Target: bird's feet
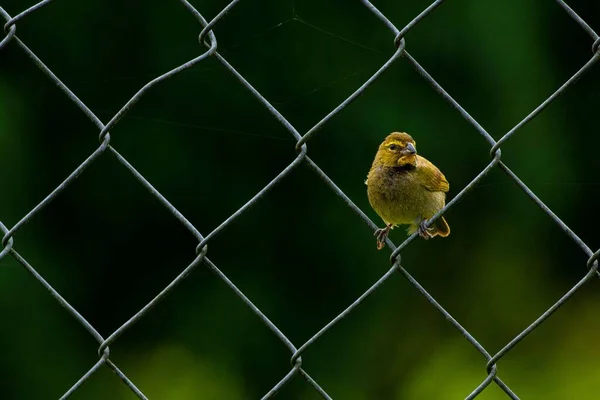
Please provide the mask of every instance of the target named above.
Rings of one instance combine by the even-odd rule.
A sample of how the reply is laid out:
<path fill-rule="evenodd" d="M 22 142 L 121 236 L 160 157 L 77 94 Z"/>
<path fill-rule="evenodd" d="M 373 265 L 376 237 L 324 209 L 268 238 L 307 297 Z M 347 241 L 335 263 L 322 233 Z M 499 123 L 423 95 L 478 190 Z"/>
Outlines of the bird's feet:
<path fill-rule="evenodd" d="M 385 246 L 385 241 L 392 227 L 392 224 L 388 224 L 385 228 L 381 228 L 376 230 L 374 234 L 374 235 L 377 239 L 377 249 L 380 250 Z"/>
<path fill-rule="evenodd" d="M 433 237 L 434 235 L 430 232 L 433 231 L 433 228 L 427 228 L 426 225 L 427 220 L 424 220 L 419 223 L 418 228 L 418 233 L 422 238 L 426 240 Z"/>

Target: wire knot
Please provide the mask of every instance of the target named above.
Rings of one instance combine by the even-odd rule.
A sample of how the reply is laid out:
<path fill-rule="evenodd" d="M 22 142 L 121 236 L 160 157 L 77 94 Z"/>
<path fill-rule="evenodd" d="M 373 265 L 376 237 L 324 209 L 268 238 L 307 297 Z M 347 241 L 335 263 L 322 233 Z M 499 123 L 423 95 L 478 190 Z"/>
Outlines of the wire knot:
<path fill-rule="evenodd" d="M 491 148 L 490 153 L 490 157 L 491 157 L 497 161 L 500 161 L 501 157 L 501 150 L 499 147 L 499 143 L 501 142 L 498 142 Z"/>
<path fill-rule="evenodd" d="M 204 240 L 198 244 L 195 251 L 196 251 L 196 255 L 199 256 L 203 257 L 206 255 L 208 247 L 207 248 L 207 244 L 203 243 L 206 241 Z"/>
<path fill-rule="evenodd" d="M 402 50 L 400 51 L 404 51 L 406 44 L 404 37 L 405 32 L 401 32 L 395 37 L 394 42 L 394 44 L 396 48 Z"/>
<path fill-rule="evenodd" d="M 216 42 L 214 34 L 212 31 L 212 28 L 214 24 L 211 23 L 204 28 L 199 35 L 198 38 L 199 43 L 207 48 L 211 48 L 214 46 L 216 49 Z"/>
<path fill-rule="evenodd" d="M 4 231 L 4 236 L 2 240 L 2 246 L 4 247 L 0 252 L 0 261 L 7 254 L 9 253 L 13 246 L 14 240 L 12 236 L 13 235 L 7 234 L 10 232 L 2 222 L 0 222 L 0 229 L 3 233 Z"/>
<path fill-rule="evenodd" d="M 0 41 L 0 50 L 9 42 L 11 41 L 14 36 L 16 32 L 16 30 L 15 19 L 10 17 L 10 15 L 5 12 L 0 8 L 0 15 L 4 17 L 8 21 L 4 26 L 4 32 L 6 33 L 6 37 L 1 40 Z"/>
<path fill-rule="evenodd" d="M 592 52 L 595 53 L 599 53 L 600 55 L 600 37 L 597 39 L 596 39 L 592 46 Z"/>
<path fill-rule="evenodd" d="M 302 140 L 298 141 L 295 147 L 296 152 L 304 158 L 306 156 L 307 152 L 307 147 L 306 143 L 303 143 Z"/>
<path fill-rule="evenodd" d="M 598 269 L 598 263 L 597 261 L 600 256 L 600 249 L 599 249 L 588 259 L 587 264 L 586 264 L 588 268 L 597 271 Z"/>
<path fill-rule="evenodd" d="M 293 355 L 291 359 L 291 365 L 295 368 L 300 368 L 302 364 L 301 352 L 300 351 L 296 351 Z"/>
<path fill-rule="evenodd" d="M 105 340 L 100 346 L 98 350 L 98 355 L 101 359 L 105 360 L 109 358 L 110 352 L 107 341 Z"/>
<path fill-rule="evenodd" d="M 102 130 L 99 136 L 99 140 L 101 143 L 101 148 L 105 149 L 107 148 L 110 142 L 110 133 L 106 130 Z"/>
<path fill-rule="evenodd" d="M 4 26 L 4 32 L 8 34 L 11 29 L 14 30 L 16 30 L 16 26 L 15 24 L 16 20 L 15 18 L 11 18 Z"/>
<path fill-rule="evenodd" d="M 397 249 L 393 251 L 390 257 L 391 264 L 397 269 L 400 269 L 401 265 L 401 254 L 402 247 L 398 247 Z"/>
<path fill-rule="evenodd" d="M 489 360 L 487 365 L 486 366 L 486 371 L 488 374 L 488 375 L 492 374 L 495 376 L 497 372 L 497 368 L 496 361 L 498 361 L 493 358 Z"/>

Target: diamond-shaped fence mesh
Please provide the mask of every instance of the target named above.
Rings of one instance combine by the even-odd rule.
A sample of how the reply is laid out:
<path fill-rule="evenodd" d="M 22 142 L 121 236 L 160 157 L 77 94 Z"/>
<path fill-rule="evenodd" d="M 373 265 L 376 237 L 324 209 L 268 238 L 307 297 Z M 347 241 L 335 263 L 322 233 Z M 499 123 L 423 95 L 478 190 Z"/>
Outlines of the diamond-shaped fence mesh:
<path fill-rule="evenodd" d="M 0 6 L 0 13 L 7 22 L 4 26 L 5 35 L 0 44 L 0 53 L 10 43 L 16 44 L 71 101 L 96 125 L 99 132 L 99 146 L 57 187 L 12 227 L 0 223 L 3 234 L 0 260 L 11 256 L 28 270 L 35 279 L 49 291 L 53 298 L 97 340 L 99 360 L 60 397 L 67 398 L 101 368 L 110 368 L 138 398 L 146 399 L 143 392 L 111 359 L 110 347 L 126 331 L 151 312 L 152 308 L 173 290 L 196 267 L 203 265 L 213 271 L 287 347 L 291 355 L 291 366 L 262 398 L 271 398 L 295 376 L 300 375 L 325 399 L 333 397 L 303 367 L 302 354 L 329 330 L 352 311 L 394 274 L 402 274 L 420 293 L 482 355 L 482 363 L 487 370 L 487 377 L 465 397 L 471 400 L 479 395 L 492 383 L 502 389 L 509 398 L 518 399 L 518 394 L 505 383 L 497 372 L 496 364 L 524 338 L 539 326 L 585 284 L 597 275 L 599 251 L 594 252 L 530 190 L 501 159 L 501 146 L 526 124 L 535 118 L 600 59 L 600 39 L 597 33 L 562 0 L 556 0 L 562 8 L 592 39 L 592 57 L 578 71 L 528 115 L 497 141 L 456 101 L 443 88 L 407 51 L 406 34 L 418 23 L 433 13 L 444 1 L 435 1 L 400 30 L 368 0 L 360 0 L 366 8 L 364 13 L 373 15 L 389 29 L 396 49 L 392 56 L 359 88 L 305 133 L 301 133 L 218 52 L 217 38 L 212 30 L 240 0 L 234 0 L 209 21 L 186 0 L 180 0 L 189 13 L 193 14 L 203 28 L 198 39 L 205 49 L 201 55 L 148 82 L 106 123 L 102 122 L 44 63 L 16 34 L 18 22 L 51 2 L 45 0 L 12 17 Z M 309 142 L 321 128 L 365 91 L 393 64 L 408 62 L 418 73 L 441 96 L 490 144 L 490 160 L 488 165 L 437 214 L 427 224 L 433 223 L 464 197 L 494 168 L 504 171 L 516 185 L 546 213 L 588 257 L 587 265 L 589 272 L 574 286 L 540 316 L 496 353 L 490 353 L 402 267 L 401 253 L 417 236 L 416 232 L 397 247 L 388 238 L 387 245 L 392 249 L 391 268 L 381 278 L 342 312 L 302 344 L 294 343 L 209 259 L 208 245 L 224 228 L 233 223 L 255 203 L 260 201 L 269 191 L 303 163 L 307 164 L 338 197 L 349 207 L 373 230 L 377 227 L 307 154 Z M 294 160 L 252 198 L 210 233 L 203 235 L 141 174 L 111 145 L 110 131 L 153 86 L 160 85 L 175 74 L 204 62 L 212 57 L 240 83 L 295 139 L 297 155 Z M 85 176 L 85 169 L 106 153 L 112 154 L 126 170 L 136 178 L 197 240 L 196 257 L 177 277 L 140 310 L 108 336 L 104 336 L 55 290 L 17 250 L 14 237 L 25 224 L 35 219 L 39 211 L 55 199 L 80 175 Z"/>

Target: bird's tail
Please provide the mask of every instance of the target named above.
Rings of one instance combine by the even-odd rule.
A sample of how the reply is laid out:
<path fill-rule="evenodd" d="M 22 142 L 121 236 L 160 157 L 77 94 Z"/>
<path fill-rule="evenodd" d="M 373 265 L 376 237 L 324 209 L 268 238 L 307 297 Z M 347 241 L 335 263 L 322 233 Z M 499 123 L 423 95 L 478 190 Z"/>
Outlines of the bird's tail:
<path fill-rule="evenodd" d="M 450 228 L 447 222 L 444 218 L 443 216 L 436 220 L 433 227 L 435 227 L 436 231 L 435 233 L 431 233 L 435 236 L 438 235 L 442 237 L 447 237 L 450 233 Z"/>
<path fill-rule="evenodd" d="M 430 234 L 434 237 L 434 236 L 447 237 L 450 233 L 450 228 L 446 220 L 442 217 L 438 218 L 434 223 L 429 229 Z M 418 226 L 415 224 L 411 224 L 407 231 L 409 235 L 417 231 Z"/>

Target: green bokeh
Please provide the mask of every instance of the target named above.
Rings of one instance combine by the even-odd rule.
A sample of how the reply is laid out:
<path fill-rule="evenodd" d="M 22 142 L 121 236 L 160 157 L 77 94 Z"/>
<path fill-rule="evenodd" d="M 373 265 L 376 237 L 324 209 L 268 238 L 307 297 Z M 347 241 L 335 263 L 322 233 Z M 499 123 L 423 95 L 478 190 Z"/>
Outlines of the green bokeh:
<path fill-rule="evenodd" d="M 111 144 L 206 236 L 295 159 L 294 138 L 216 59 L 210 58 L 151 89 L 111 131 Z M 103 335 L 107 337 L 147 303 L 194 259 L 196 240 L 112 155 L 106 153 L 14 236 L 14 248 Z M 496 353 L 585 276 L 587 257 L 576 244 L 500 170 L 494 170 L 446 216 L 453 233 L 448 238 L 413 242 L 402 255 L 402 265 L 491 353 Z M 302 164 L 246 213 L 210 241 L 208 256 L 298 348 L 356 299 L 389 269 L 389 251 L 377 252 L 370 228 L 306 166 Z M 555 91 L 592 57 L 590 37 L 554 2 L 512 0 L 497 2 L 459 0 L 445 3 L 407 34 L 407 51 L 497 140 Z M 290 351 L 223 282 L 202 264 L 171 294 L 110 346 L 111 359 L 150 399 L 259 399 L 290 371 Z M 393 36 L 360 2 L 301 0 L 269 2 L 241 1 L 215 28 L 219 52 L 303 134 L 367 80 L 394 53 Z M 461 399 L 486 378 L 485 358 L 399 273 L 304 352 L 302 365 L 334 399 Z M 17 36 L 105 123 L 147 82 L 204 52 L 196 39 L 202 27 L 180 3 L 112 2 L 55 1 L 18 22 Z M 488 142 L 401 58 L 371 88 L 329 122 L 308 143 L 308 154 L 372 220 L 381 223 L 368 204 L 364 180 L 379 142 L 391 131 L 407 131 L 415 137 L 421 154 L 434 162 L 449 178 L 451 199 L 490 162 Z M 14 40 L 0 51 L 0 221 L 11 228 L 97 148 L 98 128 L 32 63 Z M 534 120 L 516 133 L 502 148 L 502 159 L 591 249 L 598 249 L 598 171 L 600 66 L 594 67 Z M 0 261 L 1 374 L 0 399 L 58 398 L 98 361 L 96 341 L 12 256 Z M 522 399 L 595 399 L 598 392 L 600 348 L 594 344 L 600 327 L 598 282 L 592 281 L 498 362 L 498 374 Z M 136 396 L 107 368 L 101 368 L 71 398 L 76 399 L 132 399 Z M 374 3 L 397 27 L 403 27 L 431 3 L 422 1 Z M 316 399 L 320 396 L 298 376 L 275 397 L 283 399 Z M 595 30 L 600 31 L 600 2 L 592 0 L 568 2 Z M 192 4 L 209 20 L 227 5 L 226 0 Z M 0 6 L 14 16 L 30 5 L 15 0 L 0 0 Z M 507 396 L 493 384 L 478 398 L 503 400 Z M 390 234 L 396 244 L 405 238 L 403 228 Z"/>

